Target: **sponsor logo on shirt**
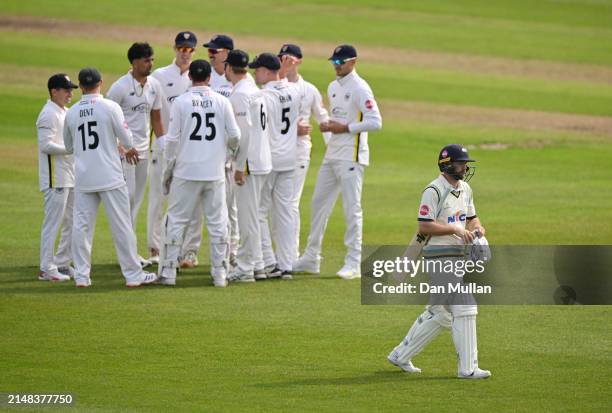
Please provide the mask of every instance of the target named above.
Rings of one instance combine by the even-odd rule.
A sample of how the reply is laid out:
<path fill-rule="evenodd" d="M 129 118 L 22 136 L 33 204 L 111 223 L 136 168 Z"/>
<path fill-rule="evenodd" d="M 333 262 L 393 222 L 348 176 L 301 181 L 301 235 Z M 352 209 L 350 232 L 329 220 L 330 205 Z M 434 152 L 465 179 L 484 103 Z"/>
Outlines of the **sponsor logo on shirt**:
<path fill-rule="evenodd" d="M 452 216 L 449 216 L 448 219 L 448 223 L 463 222 L 465 222 L 466 218 L 466 214 L 464 214 L 459 211 Z"/>
<path fill-rule="evenodd" d="M 365 107 L 369 110 L 373 109 L 374 105 L 374 101 L 369 99 L 365 101 Z"/>
<path fill-rule="evenodd" d="M 149 105 L 146 103 L 144 102 L 132 107 L 132 111 L 136 112 L 145 113 L 149 111 Z"/>

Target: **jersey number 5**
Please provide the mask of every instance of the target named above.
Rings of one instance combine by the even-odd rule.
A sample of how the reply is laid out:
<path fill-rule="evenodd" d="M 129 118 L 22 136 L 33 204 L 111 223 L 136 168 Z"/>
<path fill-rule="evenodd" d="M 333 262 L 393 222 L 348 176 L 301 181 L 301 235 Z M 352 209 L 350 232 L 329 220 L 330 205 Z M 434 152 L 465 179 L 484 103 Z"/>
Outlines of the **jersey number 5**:
<path fill-rule="evenodd" d="M 81 132 L 83 151 L 85 151 L 87 148 L 92 149 L 96 149 L 99 144 L 99 137 L 96 131 L 94 130 L 97 125 L 97 121 L 91 121 L 87 123 L 87 134 L 89 137 L 93 137 L 93 143 L 87 145 L 86 143 L 85 128 L 85 124 L 81 124 L 77 129 Z"/>
<path fill-rule="evenodd" d="M 202 141 L 202 136 L 199 134 L 202 123 L 202 119 L 200 114 L 194 111 L 191 116 L 196 119 L 196 124 L 190 136 L 190 140 Z M 208 141 L 212 141 L 216 135 L 216 127 L 212 121 L 214 117 L 214 113 L 206 113 L 205 118 L 206 128 L 210 129 L 210 134 L 203 137 Z"/>
<path fill-rule="evenodd" d="M 289 114 L 290 108 L 283 108 L 282 113 L 282 118 L 281 118 L 284 125 L 283 129 L 281 130 L 281 134 L 284 135 L 289 131 L 290 127 L 290 120 L 287 115 Z"/>

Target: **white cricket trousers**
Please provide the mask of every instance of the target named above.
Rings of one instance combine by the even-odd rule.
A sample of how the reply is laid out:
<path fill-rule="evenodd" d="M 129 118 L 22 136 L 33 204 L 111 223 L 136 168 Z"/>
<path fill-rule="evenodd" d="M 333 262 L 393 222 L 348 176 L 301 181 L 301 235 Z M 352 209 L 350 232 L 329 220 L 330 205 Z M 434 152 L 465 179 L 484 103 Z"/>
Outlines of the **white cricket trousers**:
<path fill-rule="evenodd" d="M 228 208 L 228 223 L 229 245 L 229 252 L 234 255 L 237 255 L 240 239 L 237 203 L 235 192 L 237 185 L 235 185 L 234 176 L 234 171 L 232 167 L 228 168 L 226 166 L 225 171 L 226 199 L 226 203 Z"/>
<path fill-rule="evenodd" d="M 148 160 L 142 159 L 135 165 L 130 164 L 124 159 L 122 159 L 122 165 L 124 176 L 126 180 L 129 197 L 131 220 L 134 231 L 135 233 L 137 229 L 136 225 L 138 213 L 144 197 L 148 172 Z"/>
<path fill-rule="evenodd" d="M 296 258 L 300 255 L 299 249 L 300 239 L 300 224 L 301 220 L 300 213 L 300 202 L 303 191 L 306 178 L 310 162 L 309 158 L 304 160 L 299 160 L 295 170 L 292 204 L 292 208 L 294 217 L 296 248 Z"/>
<path fill-rule="evenodd" d="M 242 274 L 253 274 L 255 270 L 260 270 L 264 268 L 261 238 L 261 231 L 259 217 L 259 212 L 261 197 L 261 193 L 268 174 L 263 175 L 247 175 L 245 184 L 241 186 L 236 185 L 235 190 L 236 203 L 240 206 L 237 211 L 238 225 L 240 232 L 240 245 L 237 252 L 237 264 L 238 272 Z"/>
<path fill-rule="evenodd" d="M 363 217 L 361 205 L 361 197 L 365 167 L 357 162 L 341 160 L 324 160 L 319 171 L 312 199 L 311 226 L 306 249 L 304 255 L 313 259 L 320 259 L 320 255 L 323 238 L 328 219 L 333 209 L 339 193 L 342 193 L 342 201 L 346 223 L 344 241 L 347 251 L 344 264 L 356 269 L 360 268 L 361 256 Z"/>
<path fill-rule="evenodd" d="M 174 177 L 171 186 L 169 196 L 169 203 L 163 240 L 164 244 L 161 254 L 159 269 L 159 274 L 168 278 L 176 277 L 180 249 L 186 229 L 191 222 L 194 211 L 198 205 L 202 205 L 206 220 L 209 238 L 211 262 L 211 276 L 219 275 L 227 270 L 226 256 L 228 247 L 227 242 L 228 221 L 224 180 L 214 181 L 194 181 Z"/>
<path fill-rule="evenodd" d="M 136 237 L 132 225 L 130 214 L 129 196 L 127 186 L 125 185 L 115 189 L 97 192 L 83 192 L 75 191 L 74 216 L 72 239 L 72 249 L 74 257 L 75 271 L 75 281 L 85 281 L 90 279 L 92 245 L 98 209 L 100 202 L 104 203 L 104 208 L 107 214 L 121 270 L 127 282 L 136 282 L 140 280 L 142 271 L 138 257 L 136 243 Z"/>
<path fill-rule="evenodd" d="M 58 267 L 67 267 L 72 259 L 71 246 L 73 216 L 74 194 L 73 188 L 50 188 L 43 191 L 44 203 L 44 215 L 41 230 L 40 253 L 40 270 L 44 272 L 56 272 Z M 54 248 L 56 238 L 61 225 L 61 235 L 56 255 L 54 257 Z"/>
<path fill-rule="evenodd" d="M 296 259 L 295 240 L 295 222 L 292 204 L 295 170 L 288 171 L 271 171 L 263 186 L 260 204 L 260 212 L 259 216 L 261 232 L 263 257 L 265 266 L 276 264 L 282 271 L 291 271 L 293 263 Z M 268 223 L 268 215 L 271 215 L 272 238 Z M 276 256 L 271 246 L 273 238 L 276 249 Z"/>
<path fill-rule="evenodd" d="M 164 218 L 164 204 L 167 198 L 163 195 L 162 186 L 163 170 L 164 160 L 163 151 L 153 151 L 149 167 L 149 187 L 147 217 L 147 241 L 149 250 L 154 249 L 160 252 L 161 246 L 161 237 Z M 181 254 L 183 257 L 187 251 L 198 251 L 201 243 L 202 225 L 203 213 L 200 204 L 199 204 L 186 231 L 185 240 Z"/>

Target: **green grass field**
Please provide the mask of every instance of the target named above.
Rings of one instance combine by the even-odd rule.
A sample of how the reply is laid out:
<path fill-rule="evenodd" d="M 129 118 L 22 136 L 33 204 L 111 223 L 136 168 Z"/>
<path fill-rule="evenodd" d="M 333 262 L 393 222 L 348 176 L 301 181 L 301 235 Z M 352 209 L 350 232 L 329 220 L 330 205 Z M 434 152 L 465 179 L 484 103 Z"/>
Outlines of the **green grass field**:
<path fill-rule="evenodd" d="M 238 411 L 364 411 L 568 411 L 612 411 L 612 338 L 610 306 L 482 306 L 478 320 L 480 365 L 493 371 L 492 379 L 475 383 L 455 380 L 456 360 L 450 334 L 444 332 L 414 362 L 424 370 L 422 376 L 405 375 L 387 363 L 386 354 L 400 341 L 422 308 L 410 306 L 361 306 L 359 282 L 346 282 L 333 275 L 342 264 L 344 223 L 340 202 L 335 208 L 326 233 L 321 277 L 298 275 L 294 280 L 214 289 L 209 277 L 207 248 L 201 248 L 200 267 L 180 274 L 177 288 L 154 287 L 128 290 L 124 287 L 105 214 L 100 212 L 93 247 L 93 287 L 83 292 L 70 284 L 52 284 L 36 281 L 42 201 L 38 186 L 35 120 L 46 99 L 46 80 L 60 70 L 75 78 L 81 66 L 97 66 L 103 73 L 106 89 L 129 68 L 125 54 L 132 41 L 149 40 L 156 50 L 156 67 L 172 61 L 171 41 L 178 30 L 191 29 L 202 43 L 215 33 L 230 33 L 249 54 L 277 50 L 286 40 L 301 44 L 306 57 L 301 72 L 323 92 L 335 76 L 326 59 L 336 44 L 353 42 L 361 57 L 357 70 L 370 84 L 382 108 L 383 130 L 370 136 L 371 165 L 366 172 L 363 199 L 365 244 L 407 244 L 414 230 L 421 189 L 436 175 L 436 152 L 448 142 L 467 144 L 479 167 L 473 181 L 476 205 L 490 241 L 497 244 L 612 244 L 612 195 L 609 169 L 612 164 L 612 1 L 448 1 L 426 2 L 379 0 L 270 2 L 224 1 L 223 6 L 188 0 L 178 5 L 159 1 L 107 1 L 85 6 L 77 1 L 3 1 L 0 5 L 0 145 L 5 158 L 0 166 L 0 225 L 0 393 L 73 393 L 77 401 L 69 412 Z M 311 197 L 324 148 L 318 132 L 302 204 L 302 243 L 308 234 Z M 146 254 L 146 207 L 142 205 L 137 233 L 141 254 Z"/>

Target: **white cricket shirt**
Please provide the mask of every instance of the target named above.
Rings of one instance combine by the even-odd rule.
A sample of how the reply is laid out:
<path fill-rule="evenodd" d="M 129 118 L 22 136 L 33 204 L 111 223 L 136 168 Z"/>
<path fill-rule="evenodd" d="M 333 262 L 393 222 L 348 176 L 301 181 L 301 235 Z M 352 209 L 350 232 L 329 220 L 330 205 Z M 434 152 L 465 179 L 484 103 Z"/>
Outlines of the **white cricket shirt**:
<path fill-rule="evenodd" d="M 235 84 L 229 98 L 234 111 L 234 115 L 241 132 L 241 138 L 239 152 L 234 166 L 236 170 L 245 171 L 249 174 L 260 175 L 270 173 L 272 165 L 269 139 L 266 126 L 267 111 L 262 93 L 253 82 L 245 78 Z"/>
<path fill-rule="evenodd" d="M 188 75 L 188 69 L 183 73 L 180 72 L 180 68 L 176 64 L 175 59 L 172 64 L 155 70 L 151 76 L 159 82 L 163 95 L 161 110 L 161 117 L 165 132 L 167 132 L 169 125 L 169 121 L 171 113 L 172 102 L 179 96 L 188 90 L 192 83 Z"/>
<path fill-rule="evenodd" d="M 300 104 L 301 100 L 301 96 L 298 89 L 295 85 L 284 80 L 268 82 L 262 89 L 263 95 L 265 99 L 267 111 L 267 116 L 266 127 L 269 128 L 269 133 L 272 162 L 272 169 L 275 171 L 286 171 L 295 169 L 297 161 L 297 123 L 301 109 Z"/>
<path fill-rule="evenodd" d="M 302 121 L 308 122 L 313 115 L 318 124 L 329 121 L 329 115 L 323 104 L 321 95 L 317 88 L 312 83 L 305 81 L 299 74 L 298 79 L 295 83 L 301 96 L 301 109 L 299 117 Z M 309 160 L 312 146 L 312 141 L 309 135 L 298 136 L 297 145 L 297 161 Z"/>
<path fill-rule="evenodd" d="M 63 131 L 65 118 L 67 110 L 59 106 L 49 99 L 42 109 L 36 122 L 38 142 L 39 180 L 39 187 L 41 192 L 49 188 L 55 188 L 74 187 L 74 158 L 66 150 L 63 140 Z"/>
<path fill-rule="evenodd" d="M 240 131 L 235 121 L 231 104 L 229 100 L 206 86 L 190 87 L 187 92 L 176 98 L 173 104 L 168 132 L 166 136 L 167 144 L 165 155 L 168 163 L 176 159 L 173 175 L 186 180 L 205 181 L 212 181 L 223 180 L 225 176 L 225 163 L 227 150 L 234 151 L 238 148 L 240 140 Z"/>
<path fill-rule="evenodd" d="M 138 151 L 141 158 L 148 158 L 151 124 L 150 119 L 150 114 L 152 110 L 160 110 L 162 107 L 162 101 L 163 93 L 159 81 L 149 75 L 143 87 L 132 75 L 131 71 L 125 75 L 118 79 L 111 87 L 107 94 L 107 98 L 112 100 L 118 103 L 123 111 L 125 118 L 132 133 L 133 137 L 134 146 Z"/>
<path fill-rule="evenodd" d="M 476 211 L 474 206 L 472 188 L 464 181 L 459 181 L 459 186 L 455 189 L 441 173 L 438 177 L 427 186 L 423 193 L 419 209 L 418 216 L 418 221 L 434 221 L 443 224 L 448 224 L 458 226 L 465 228 L 467 220 L 476 217 Z M 464 245 L 463 241 L 460 237 L 453 235 L 444 235 L 442 236 L 432 236 L 429 242 L 424 248 L 423 253 L 426 257 L 446 255 L 463 255 L 464 249 Z M 437 210 L 441 198 L 448 192 L 449 192 L 442 206 L 441 211 Z"/>
<path fill-rule="evenodd" d="M 382 126 L 382 119 L 371 89 L 367 83 L 353 69 L 351 73 L 330 83 L 327 91 L 330 107 L 330 119 L 348 125 L 349 133 L 333 134 L 328 143 L 325 159 L 354 161 L 367 166 L 369 162 L 368 131 L 380 130 Z"/>
<path fill-rule="evenodd" d="M 132 136 L 121 109 L 117 103 L 105 98 L 99 94 L 86 94 L 68 110 L 65 121 L 64 134 L 64 143 L 67 151 L 74 153 L 75 163 L 75 190 L 83 192 L 95 192 L 109 190 L 125 185 L 125 181 L 118 149 L 117 140 L 128 150 L 132 147 Z"/>

